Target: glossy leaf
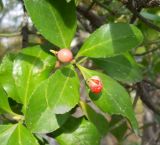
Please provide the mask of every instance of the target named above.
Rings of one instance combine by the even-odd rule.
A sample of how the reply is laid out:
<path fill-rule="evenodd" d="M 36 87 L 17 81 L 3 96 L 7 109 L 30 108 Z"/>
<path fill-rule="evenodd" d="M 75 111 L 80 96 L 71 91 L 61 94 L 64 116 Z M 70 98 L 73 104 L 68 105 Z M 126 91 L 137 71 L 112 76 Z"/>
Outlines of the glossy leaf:
<path fill-rule="evenodd" d="M 8 97 L 10 97 L 17 101 L 18 102 L 20 102 L 20 100 L 17 93 L 15 83 L 12 75 L 13 67 L 13 61 L 15 57 L 15 55 L 13 54 L 7 54 L 3 59 L 0 65 L 0 83 L 1 85 L 7 93 Z"/>
<path fill-rule="evenodd" d="M 59 132 L 63 133 L 56 137 L 56 141 L 61 145 L 99 145 L 101 137 L 95 126 L 90 122 L 86 120 L 81 118 L 77 119 L 72 117 L 72 118 L 69 119 L 61 129 Z"/>
<path fill-rule="evenodd" d="M 117 23 L 115 24 L 111 24 L 103 25 L 92 34 L 91 35 L 85 42 L 81 48 L 77 56 L 77 57 L 81 56 L 85 56 L 95 58 L 104 58 L 114 56 L 125 52 L 131 50 L 131 49 L 137 47 L 141 42 L 142 44 L 143 38 L 142 34 L 135 26 L 123 23 Z"/>
<path fill-rule="evenodd" d="M 72 1 L 69 3 L 68 3 L 64 0 L 24 0 L 26 8 L 33 22 L 36 26 L 40 33 L 47 39 L 51 42 L 58 46 L 62 48 L 67 48 L 69 47 L 75 33 L 76 29 L 76 12 L 75 5 L 74 1 Z"/>
<path fill-rule="evenodd" d="M 29 99 L 34 90 L 37 86 L 37 85 L 48 77 L 55 65 L 56 58 L 45 51 L 45 50 L 46 49 L 41 46 L 33 46 L 35 47 L 26 48 L 21 51 L 17 56 L 14 61 L 13 68 L 13 76 L 15 81 L 16 87 L 19 97 L 21 101 L 24 105 L 24 109 L 26 109 Z"/>
<path fill-rule="evenodd" d="M 19 123 L 20 124 L 10 125 L 0 125 L 0 137 L 1 145 L 16 145 L 14 144 L 19 145 L 39 145 L 37 141 L 34 137 L 23 125 Z"/>
<path fill-rule="evenodd" d="M 93 123 L 101 135 L 106 135 L 107 131 L 108 133 L 109 124 L 107 120 L 102 114 L 98 113 L 94 110 L 87 104 L 86 103 L 81 101 L 81 103 L 80 101 L 81 107 L 85 115 L 89 121 Z"/>
<path fill-rule="evenodd" d="M 140 69 L 140 68 L 132 56 L 128 53 L 120 55 L 118 55 L 113 57 L 102 59 L 104 58 L 97 59 L 93 59 L 93 61 L 109 75 L 115 79 L 126 83 L 132 83 L 137 82 L 142 80 L 142 73 Z"/>
<path fill-rule="evenodd" d="M 80 96 L 79 95 L 79 82 L 78 77 L 72 65 L 70 65 L 58 70 L 51 76 L 46 80 L 40 84 L 38 88 L 33 93 L 29 103 L 27 112 L 26 116 L 26 120 L 29 127 L 29 128 L 35 132 L 46 132 L 52 131 L 58 128 L 66 119 L 66 115 L 63 116 L 58 118 L 56 114 L 62 114 L 67 112 L 71 110 L 77 104 L 78 104 Z M 47 122 L 46 118 L 48 118 Z"/>
<path fill-rule="evenodd" d="M 9 113 L 13 114 L 13 113 L 9 105 L 8 98 L 8 97 L 4 89 L 0 86 L 0 113 Z"/>
<path fill-rule="evenodd" d="M 92 100 L 102 111 L 110 113 L 111 115 L 114 114 L 118 114 L 123 116 L 127 118 L 130 122 L 135 132 L 137 133 L 138 129 L 138 127 L 134 112 L 133 110 L 131 101 L 127 92 L 123 87 L 111 78 L 108 76 L 102 73 L 84 68 L 84 67 L 79 66 L 80 69 L 83 75 L 86 80 L 91 77 L 96 75 L 100 77 L 103 83 L 103 89 L 101 93 L 97 95 L 93 94 L 90 91 L 89 95 Z"/>

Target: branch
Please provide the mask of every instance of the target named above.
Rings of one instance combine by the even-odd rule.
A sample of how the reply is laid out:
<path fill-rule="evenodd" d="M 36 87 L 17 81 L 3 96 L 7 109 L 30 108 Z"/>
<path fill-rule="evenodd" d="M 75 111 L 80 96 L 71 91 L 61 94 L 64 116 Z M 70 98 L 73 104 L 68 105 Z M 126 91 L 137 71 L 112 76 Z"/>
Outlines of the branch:
<path fill-rule="evenodd" d="M 94 2 L 103 8 L 107 10 L 110 14 L 114 16 L 116 13 L 110 9 L 105 5 L 99 2 L 99 0 L 93 0 Z"/>
<path fill-rule="evenodd" d="M 84 6 L 83 5 L 79 5 L 77 8 L 77 11 L 82 15 L 89 20 L 91 24 L 94 28 L 98 28 L 99 27 L 105 23 L 105 18 L 103 17 L 101 17 L 97 15 L 91 11 L 87 11 L 88 9 Z"/>
<path fill-rule="evenodd" d="M 133 14 L 135 16 L 138 18 L 140 19 L 138 20 L 140 20 L 151 28 L 159 32 L 160 32 L 160 27 L 159 27 L 151 22 L 147 19 L 138 13 L 140 12 L 136 11 L 139 9 L 139 6 L 136 5 L 138 3 L 134 4 L 136 3 L 132 0 L 127 0 L 129 1 L 125 2 L 125 4 L 127 7 Z M 136 6 L 135 8 L 135 4 Z"/>
<path fill-rule="evenodd" d="M 159 115 L 160 115 L 160 109 L 155 106 L 153 102 L 152 102 L 150 98 L 152 97 L 149 95 L 148 89 L 145 84 L 145 81 L 141 81 L 143 82 L 137 83 L 138 94 L 139 94 L 142 101 L 145 105 L 155 113 Z"/>

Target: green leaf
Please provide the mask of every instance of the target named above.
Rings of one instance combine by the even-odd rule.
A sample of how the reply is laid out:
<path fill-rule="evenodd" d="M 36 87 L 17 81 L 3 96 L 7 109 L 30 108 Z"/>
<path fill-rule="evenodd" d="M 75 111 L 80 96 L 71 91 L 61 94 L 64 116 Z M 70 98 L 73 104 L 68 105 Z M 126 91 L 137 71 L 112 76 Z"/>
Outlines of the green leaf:
<path fill-rule="evenodd" d="M 141 12 L 141 15 L 147 19 L 157 22 L 160 22 L 160 16 L 158 15 L 147 12 Z"/>
<path fill-rule="evenodd" d="M 79 52 L 77 56 L 77 57 L 81 56 L 85 56 L 95 58 L 104 58 L 114 56 L 123 53 L 132 49 L 133 48 L 137 47 L 143 40 L 143 36 L 142 34 L 135 26 L 123 23 L 117 23 L 115 24 L 111 24 L 103 25 L 92 34 L 91 35 L 85 42 Z"/>
<path fill-rule="evenodd" d="M 34 90 L 40 82 L 41 82 L 47 78 L 50 74 L 55 65 L 56 58 L 45 51 L 45 49 L 41 46 L 33 46 L 35 47 L 26 48 L 21 51 L 17 56 L 14 61 L 13 68 L 13 76 L 15 81 L 16 87 L 19 97 L 21 101 L 24 105 L 24 109 L 26 109 L 29 99 Z"/>
<path fill-rule="evenodd" d="M 34 91 L 30 100 L 29 103 L 26 116 L 26 120 L 29 127 L 30 128 L 35 132 L 43 132 L 48 131 L 46 132 L 52 131 L 58 128 L 66 119 L 66 118 L 67 117 L 63 116 L 59 119 L 58 120 L 55 114 L 61 114 L 65 113 L 69 111 L 78 104 L 80 96 L 79 91 L 79 80 L 77 75 L 72 65 L 68 65 L 68 66 L 62 68 L 58 70 L 51 76 L 46 80 L 40 84 L 38 88 Z M 47 122 L 46 118 L 48 118 Z M 61 121 L 62 123 L 58 123 Z"/>
<path fill-rule="evenodd" d="M 31 133 L 20 123 L 19 124 L 13 125 L 0 125 L 0 137 L 1 145 L 16 145 L 14 144 L 19 145 L 39 145 L 37 141 Z"/>
<path fill-rule="evenodd" d="M 73 0 L 69 3 L 68 3 L 64 0 L 24 0 L 26 8 L 33 22 L 36 26 L 42 35 L 51 42 L 61 48 L 67 48 L 69 47 L 74 35 L 75 35 L 76 27 L 77 25 L 75 4 Z"/>
<path fill-rule="evenodd" d="M 118 55 L 113 57 L 102 59 L 104 58 L 97 59 L 93 59 L 93 60 L 97 65 L 98 66 L 103 69 L 105 73 L 106 73 L 115 79 L 121 81 L 125 83 L 134 83 L 142 80 L 142 73 L 139 66 L 134 59 L 129 53 L 124 53 L 126 54 Z"/>
<path fill-rule="evenodd" d="M 3 10 L 3 2 L 4 1 L 0 0 L 0 11 Z"/>
<path fill-rule="evenodd" d="M 98 113 L 94 110 L 87 104 L 86 103 L 81 101 L 80 104 L 83 111 L 88 120 L 93 123 L 101 135 L 103 136 L 107 134 L 109 128 L 109 124 L 107 120 L 102 114 Z"/>
<path fill-rule="evenodd" d="M 8 98 L 7 94 L 6 93 L 2 87 L 0 85 L 0 113 L 9 113 L 13 114 L 13 113 L 9 105 Z"/>
<path fill-rule="evenodd" d="M 13 54 L 7 54 L 3 59 L 0 65 L 0 83 L 1 85 L 7 93 L 8 97 L 10 97 L 17 101 L 18 102 L 20 102 L 20 100 L 17 94 L 15 83 L 12 75 L 13 67 L 13 61 L 15 57 L 15 55 Z"/>
<path fill-rule="evenodd" d="M 117 115 L 113 115 L 111 121 L 109 125 L 110 129 L 110 132 L 119 140 L 117 141 L 122 141 L 123 138 L 125 134 L 128 129 L 127 123 L 122 117 L 122 116 Z"/>
<path fill-rule="evenodd" d="M 110 113 L 111 115 L 114 114 L 118 114 L 123 116 L 127 118 L 130 122 L 135 132 L 138 133 L 138 127 L 134 112 L 132 106 L 131 100 L 126 90 L 119 84 L 111 78 L 108 76 L 102 73 L 87 69 L 81 66 L 78 66 L 82 73 L 85 79 L 86 80 L 91 77 L 94 76 L 98 76 L 101 78 L 103 85 L 103 89 L 101 93 L 97 95 L 90 93 L 89 95 L 92 100 L 102 111 Z"/>
<path fill-rule="evenodd" d="M 62 134 L 60 134 L 57 138 L 56 136 L 56 141 L 61 145 L 99 145 L 101 137 L 95 126 L 90 122 L 84 119 L 80 118 L 73 118 L 73 117 L 69 119 L 61 129 Z"/>

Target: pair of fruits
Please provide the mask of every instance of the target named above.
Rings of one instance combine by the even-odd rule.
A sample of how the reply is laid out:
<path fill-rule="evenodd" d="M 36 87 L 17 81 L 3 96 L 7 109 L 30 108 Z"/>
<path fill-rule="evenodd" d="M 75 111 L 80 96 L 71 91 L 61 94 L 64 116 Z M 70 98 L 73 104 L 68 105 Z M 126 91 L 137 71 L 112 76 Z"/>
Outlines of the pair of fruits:
<path fill-rule="evenodd" d="M 93 76 L 87 80 L 87 83 L 92 93 L 97 94 L 101 93 L 102 89 L 103 89 L 103 85 L 101 79 L 97 76 Z M 73 55 L 71 51 L 72 50 L 66 49 L 61 49 L 60 51 L 56 52 L 57 57 L 60 62 L 64 63 L 68 63 L 72 61 L 73 59 Z"/>

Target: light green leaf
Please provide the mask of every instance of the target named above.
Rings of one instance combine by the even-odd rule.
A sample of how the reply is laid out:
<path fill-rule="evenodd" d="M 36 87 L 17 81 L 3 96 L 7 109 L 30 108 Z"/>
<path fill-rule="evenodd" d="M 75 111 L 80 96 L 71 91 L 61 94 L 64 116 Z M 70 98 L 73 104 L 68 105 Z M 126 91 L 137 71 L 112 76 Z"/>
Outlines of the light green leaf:
<path fill-rule="evenodd" d="M 100 145 L 100 141 L 101 137 L 95 126 L 90 122 L 82 118 L 77 119 L 72 117 L 73 118 L 70 118 L 60 130 L 61 131 L 58 131 L 63 133 L 56 137 L 57 142 L 61 145 Z"/>
<path fill-rule="evenodd" d="M 109 124 L 107 120 L 102 114 L 98 113 L 94 110 L 87 104 L 86 103 L 81 101 L 80 104 L 83 111 L 88 120 L 93 123 L 99 132 L 102 136 L 105 135 L 106 135 L 106 132 L 107 134 L 109 128 Z"/>
<path fill-rule="evenodd" d="M 19 124 L 13 125 L 0 125 L 0 137 L 1 145 L 16 145 L 14 144 L 19 145 L 39 145 L 37 141 L 31 133 L 20 123 Z"/>
<path fill-rule="evenodd" d="M 89 95 L 92 100 L 102 111 L 110 113 L 111 115 L 114 114 L 118 114 L 123 116 L 127 118 L 130 122 L 133 128 L 136 133 L 138 132 L 138 127 L 134 112 L 132 106 L 131 100 L 126 90 L 119 84 L 118 83 L 108 76 L 102 73 L 95 71 L 87 69 L 81 66 L 79 66 L 79 68 L 81 71 L 83 75 L 86 80 L 91 77 L 94 76 L 98 76 L 101 78 L 103 85 L 103 89 L 101 93 L 97 95 L 90 93 Z"/>
<path fill-rule="evenodd" d="M 142 80 L 142 73 L 139 66 L 134 59 L 129 53 L 124 53 L 126 54 L 118 55 L 113 57 L 102 59 L 104 58 L 97 59 L 93 59 L 93 60 L 97 65 L 98 66 L 106 73 L 115 79 L 121 81 L 125 83 L 134 83 Z"/>
<path fill-rule="evenodd" d="M 141 12 L 141 15 L 147 19 L 152 20 L 150 21 L 160 22 L 160 16 L 158 15 L 147 12 L 143 12 L 145 11 Z"/>
<path fill-rule="evenodd" d="M 95 58 L 104 58 L 114 56 L 125 52 L 131 50 L 131 49 L 137 47 L 141 42 L 142 44 L 143 38 L 142 34 L 135 26 L 123 23 L 114 23 L 116 24 L 111 24 L 103 25 L 92 34 L 91 35 L 85 42 L 81 48 L 77 56 L 77 57 L 81 56 L 85 56 Z"/>
<path fill-rule="evenodd" d="M 16 87 L 19 97 L 21 101 L 24 105 L 24 109 L 26 109 L 29 99 L 34 90 L 37 86 L 41 82 L 47 78 L 48 78 L 51 72 L 55 65 L 56 58 L 48 53 L 42 46 L 33 46 L 35 47 L 26 48 L 21 51 L 17 56 L 14 61 L 13 68 L 13 76 L 15 81 Z"/>
<path fill-rule="evenodd" d="M 80 96 L 79 89 L 79 80 L 77 75 L 72 65 L 67 65 L 69 66 L 63 67 L 64 68 L 58 70 L 51 76 L 46 80 L 40 84 L 38 88 L 36 89 L 32 95 L 30 100 L 29 103 L 26 116 L 26 120 L 27 124 L 32 131 L 37 132 L 46 132 L 52 131 L 58 128 L 66 119 L 66 115 L 62 116 L 59 120 L 55 114 L 61 114 L 65 113 L 69 111 L 78 104 Z M 47 122 L 46 118 L 48 118 Z M 52 116 L 51 118 L 49 117 Z M 62 123 L 59 122 L 61 121 Z"/>
<path fill-rule="evenodd" d="M 69 47 L 74 35 L 75 35 L 76 27 L 77 25 L 75 4 L 73 0 L 69 3 L 68 3 L 64 0 L 24 0 L 26 8 L 33 22 L 36 26 L 40 33 L 48 40 L 56 45 L 61 48 L 67 48 Z"/>
<path fill-rule="evenodd" d="M 20 102 L 20 100 L 17 93 L 15 83 L 12 75 L 13 67 L 13 63 L 15 56 L 14 54 L 7 54 L 3 59 L 0 65 L 0 83 L 1 85 L 7 93 L 8 97 L 10 97 L 18 102 Z"/>
<path fill-rule="evenodd" d="M 14 114 L 11 109 L 9 105 L 8 98 L 7 94 L 6 93 L 2 87 L 0 85 L 0 113 L 9 113 Z"/>

